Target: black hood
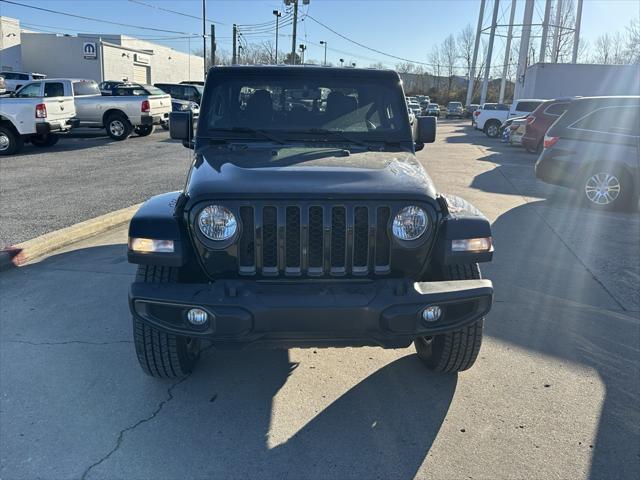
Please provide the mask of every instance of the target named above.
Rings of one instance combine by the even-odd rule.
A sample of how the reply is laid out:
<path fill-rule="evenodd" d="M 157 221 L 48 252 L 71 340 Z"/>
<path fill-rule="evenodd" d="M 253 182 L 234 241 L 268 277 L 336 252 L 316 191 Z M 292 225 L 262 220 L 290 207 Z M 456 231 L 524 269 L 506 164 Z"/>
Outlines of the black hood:
<path fill-rule="evenodd" d="M 186 191 L 191 203 L 206 199 L 223 198 L 288 198 L 318 198 L 409 199 L 424 200 L 435 197 L 435 190 L 432 181 L 413 153 L 404 151 L 391 152 L 371 151 L 350 151 L 335 147 L 299 147 L 293 146 L 283 147 L 238 145 L 234 147 L 213 145 L 198 149 L 194 164 L 189 174 Z"/>

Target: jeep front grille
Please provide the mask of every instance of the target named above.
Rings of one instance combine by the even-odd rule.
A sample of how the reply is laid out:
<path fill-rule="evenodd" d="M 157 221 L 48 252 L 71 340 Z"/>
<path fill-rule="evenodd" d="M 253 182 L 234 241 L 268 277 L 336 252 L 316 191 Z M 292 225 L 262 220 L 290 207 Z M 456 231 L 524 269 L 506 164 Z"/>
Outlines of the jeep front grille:
<path fill-rule="evenodd" d="M 372 274 L 386 274 L 390 272 L 390 241 L 388 231 L 390 206 L 366 206 L 355 204 L 323 205 L 291 205 L 283 204 L 257 204 L 239 207 L 242 232 L 238 242 L 238 255 L 239 271 L 240 275 L 285 276 L 342 276 L 347 275 L 364 276 Z"/>

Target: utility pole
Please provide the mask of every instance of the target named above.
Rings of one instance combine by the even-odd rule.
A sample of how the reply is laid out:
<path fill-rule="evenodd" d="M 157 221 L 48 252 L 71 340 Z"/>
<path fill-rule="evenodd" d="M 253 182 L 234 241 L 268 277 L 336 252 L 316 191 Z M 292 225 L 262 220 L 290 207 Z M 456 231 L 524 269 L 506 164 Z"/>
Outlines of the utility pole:
<path fill-rule="evenodd" d="M 577 63 L 578 52 L 580 36 L 581 18 L 582 14 L 583 0 L 577 0 L 577 8 L 575 26 L 574 35 L 574 39 L 572 57 L 572 63 Z"/>
<path fill-rule="evenodd" d="M 279 27 L 279 19 L 282 15 L 282 13 L 281 12 L 277 10 L 273 10 L 272 13 L 274 14 L 276 18 L 275 49 L 275 62 L 274 62 L 277 66 L 278 62 L 278 49 Z"/>
<path fill-rule="evenodd" d="M 516 0 L 512 0 L 508 30 L 506 43 L 503 69 L 499 97 L 499 103 L 504 103 L 504 99 L 506 86 L 506 79 L 510 61 L 511 55 L 511 45 L 513 29 L 513 26 L 516 8 Z"/>
<path fill-rule="evenodd" d="M 491 67 L 492 55 L 493 46 L 495 38 L 495 34 L 497 23 L 497 19 L 499 8 L 499 0 L 495 0 L 494 5 L 492 19 L 489 42 L 486 61 L 486 69 L 484 73 L 484 78 L 483 85 L 481 93 L 481 98 L 480 102 L 481 104 L 485 103 L 486 98 L 487 94 Z"/>
<path fill-rule="evenodd" d="M 541 42 L 540 51 L 539 62 L 544 63 L 546 56 L 547 44 L 549 21 L 551 8 L 551 4 L 552 0 L 546 0 L 542 30 Z"/>
<path fill-rule="evenodd" d="M 556 12 L 554 34 L 553 42 L 552 59 L 551 59 L 553 63 L 557 63 L 559 58 L 559 46 L 561 31 L 560 25 L 562 17 L 561 18 L 562 12 L 563 0 L 557 0 Z"/>
<path fill-rule="evenodd" d="M 327 42 L 321 40 L 319 44 L 324 46 L 324 59 L 323 66 L 326 66 L 327 64 Z"/>
<path fill-rule="evenodd" d="M 206 0 L 202 0 L 202 26 L 203 48 L 203 59 L 204 77 L 206 77 L 207 73 L 206 61 L 207 57 L 207 52 L 206 29 Z"/>
<path fill-rule="evenodd" d="M 471 104 L 475 78 L 475 72 L 480 41 L 483 21 L 485 4 L 486 0 L 481 0 L 480 9 L 478 20 L 475 42 L 472 63 L 471 69 L 469 73 L 469 77 L 466 101 L 465 107 Z"/>
<path fill-rule="evenodd" d="M 238 64 L 237 63 L 237 25 L 233 23 L 232 36 L 232 65 Z"/>
<path fill-rule="evenodd" d="M 211 53 L 211 67 L 215 67 L 216 55 L 216 51 L 215 30 L 215 25 L 211 23 L 210 27 L 211 33 L 210 43 Z"/>
<path fill-rule="evenodd" d="M 523 24 L 521 37 L 521 41 L 519 49 L 519 56 L 518 67 L 516 77 L 515 88 L 513 100 L 521 98 L 520 92 L 524 86 L 525 76 L 527 67 L 531 29 L 534 10 L 534 0 L 526 0 L 524 12 Z"/>
<path fill-rule="evenodd" d="M 298 0 L 293 0 L 293 6 L 294 10 L 293 17 L 292 45 L 291 56 L 291 64 L 294 65 L 296 64 L 296 47 L 297 25 L 298 4 Z"/>

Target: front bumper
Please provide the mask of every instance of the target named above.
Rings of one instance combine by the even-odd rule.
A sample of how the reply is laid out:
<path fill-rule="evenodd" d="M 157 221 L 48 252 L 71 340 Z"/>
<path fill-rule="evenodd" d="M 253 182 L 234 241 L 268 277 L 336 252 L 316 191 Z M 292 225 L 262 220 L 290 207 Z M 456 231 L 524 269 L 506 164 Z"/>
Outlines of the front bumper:
<path fill-rule="evenodd" d="M 179 335 L 209 339 L 218 346 L 239 348 L 254 344 L 278 347 L 337 346 L 352 346 L 375 345 L 390 348 L 407 347 L 415 338 L 454 331 L 474 322 L 487 314 L 491 308 L 493 289 L 490 280 L 470 280 L 414 283 L 403 279 L 326 282 L 313 281 L 279 282 L 267 282 L 236 280 L 223 280 L 210 284 L 155 284 L 133 283 L 130 290 L 129 301 L 133 315 L 160 330 Z M 186 319 L 186 312 L 192 308 L 199 308 L 208 312 L 210 320 L 204 327 L 192 326 Z M 443 313 L 439 320 L 427 323 L 421 318 L 424 307 L 439 305 Z"/>

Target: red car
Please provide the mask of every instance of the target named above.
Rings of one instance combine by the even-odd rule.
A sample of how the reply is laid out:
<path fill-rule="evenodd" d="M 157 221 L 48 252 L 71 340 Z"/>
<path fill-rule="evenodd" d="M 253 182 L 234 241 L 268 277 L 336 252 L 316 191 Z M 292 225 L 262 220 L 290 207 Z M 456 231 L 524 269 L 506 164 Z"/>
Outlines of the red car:
<path fill-rule="evenodd" d="M 540 153 L 543 147 L 544 137 L 548 129 L 566 110 L 573 99 L 578 97 L 564 98 L 551 100 L 541 103 L 527 118 L 527 122 L 524 135 L 522 138 L 522 144 L 527 151 L 531 153 Z"/>

